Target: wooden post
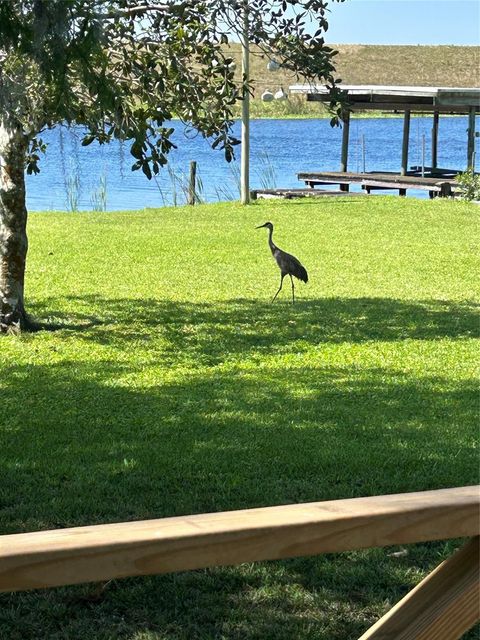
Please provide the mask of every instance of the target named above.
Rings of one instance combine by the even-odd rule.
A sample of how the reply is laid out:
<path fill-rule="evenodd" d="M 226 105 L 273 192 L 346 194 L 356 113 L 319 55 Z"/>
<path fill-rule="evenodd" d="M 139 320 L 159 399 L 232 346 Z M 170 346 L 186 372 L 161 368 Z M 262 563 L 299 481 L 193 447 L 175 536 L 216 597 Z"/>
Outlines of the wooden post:
<path fill-rule="evenodd" d="M 431 168 L 436 170 L 438 162 L 437 156 L 438 142 L 439 115 L 439 111 L 434 111 L 433 118 L 432 136 L 431 147 Z"/>
<path fill-rule="evenodd" d="M 452 190 L 450 182 L 439 182 L 441 183 L 436 183 L 440 186 L 440 190 L 439 197 L 451 197 L 452 195 Z"/>
<path fill-rule="evenodd" d="M 191 161 L 190 164 L 189 185 L 188 194 L 188 204 L 193 206 L 196 201 L 196 171 L 197 165 L 196 161 Z"/>
<path fill-rule="evenodd" d="M 248 2 L 245 0 L 243 11 L 242 55 L 243 98 L 242 101 L 242 117 L 241 140 L 241 203 L 245 205 L 250 203 L 249 178 L 249 158 L 250 154 L 249 115 L 249 46 L 248 27 L 249 23 L 248 16 Z"/>
<path fill-rule="evenodd" d="M 410 110 L 405 110 L 404 118 L 403 135 L 402 149 L 401 172 L 400 170 L 401 175 L 406 175 L 408 168 L 408 155 L 409 143 L 410 121 Z"/>
<path fill-rule="evenodd" d="M 473 167 L 473 157 L 475 146 L 475 107 L 470 107 L 469 113 L 468 126 L 467 156 L 467 168 Z"/>
<path fill-rule="evenodd" d="M 362 172 L 365 173 L 366 171 L 366 161 L 365 142 L 365 136 L 363 133 L 361 138 L 362 142 Z"/>
<path fill-rule="evenodd" d="M 422 178 L 425 177 L 425 147 L 426 149 L 425 140 L 425 134 L 422 134 L 422 161 L 421 176 Z"/>
<path fill-rule="evenodd" d="M 349 131 L 350 119 L 350 114 L 348 111 L 344 111 L 342 118 L 343 122 L 342 138 L 341 161 L 340 172 L 347 172 L 348 158 Z"/>
<path fill-rule="evenodd" d="M 363 635 L 358 640 L 457 640 L 479 620 L 480 612 L 478 595 L 479 585 L 479 538 L 477 537 L 470 541 L 451 557 L 440 565 L 411 591 L 380 620 Z"/>
<path fill-rule="evenodd" d="M 341 157 L 341 161 L 340 172 L 347 172 L 348 158 L 349 130 L 350 122 L 350 114 L 348 111 L 344 111 L 342 119 L 343 119 L 342 142 Z M 340 184 L 340 191 L 349 192 L 349 184 Z"/>

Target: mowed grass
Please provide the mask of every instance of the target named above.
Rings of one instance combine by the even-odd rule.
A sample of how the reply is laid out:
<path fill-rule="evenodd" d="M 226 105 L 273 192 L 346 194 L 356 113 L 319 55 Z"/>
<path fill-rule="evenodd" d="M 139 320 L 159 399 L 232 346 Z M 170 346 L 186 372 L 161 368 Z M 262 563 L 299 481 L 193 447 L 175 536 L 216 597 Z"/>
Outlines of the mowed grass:
<path fill-rule="evenodd" d="M 234 203 L 136 212 L 31 215 L 27 290 L 29 311 L 40 321 L 57 324 L 57 330 L 0 338 L 0 532 L 7 533 L 271 505 L 461 486 L 478 482 L 478 207 L 466 203 L 375 197 L 263 203 L 244 208 Z M 393 556 L 390 548 L 115 581 L 97 594 L 95 584 L 0 596 L 0 637 L 12 640 L 51 639 L 205 640 L 209 639 L 342 640 L 356 638 L 459 544 L 454 541 L 409 546 L 407 555 Z M 309 271 L 310 283 L 297 285 L 297 303 L 291 305 L 289 281 L 275 303 L 269 304 L 280 279 L 268 248 L 266 229 L 253 229 L 267 220 L 274 222 L 277 245 L 299 257 Z"/>

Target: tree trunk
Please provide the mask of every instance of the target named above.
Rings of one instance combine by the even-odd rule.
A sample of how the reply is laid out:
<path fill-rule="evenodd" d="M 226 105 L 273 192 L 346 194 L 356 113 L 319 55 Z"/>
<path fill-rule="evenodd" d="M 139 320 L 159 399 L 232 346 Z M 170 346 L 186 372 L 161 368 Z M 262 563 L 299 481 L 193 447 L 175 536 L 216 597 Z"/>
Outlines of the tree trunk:
<path fill-rule="evenodd" d="M 17 332 L 31 327 L 24 307 L 24 284 L 26 257 L 28 244 L 26 235 L 27 213 L 25 195 L 24 165 L 27 148 L 27 139 L 21 130 L 7 127 L 0 121 L 0 332 Z"/>

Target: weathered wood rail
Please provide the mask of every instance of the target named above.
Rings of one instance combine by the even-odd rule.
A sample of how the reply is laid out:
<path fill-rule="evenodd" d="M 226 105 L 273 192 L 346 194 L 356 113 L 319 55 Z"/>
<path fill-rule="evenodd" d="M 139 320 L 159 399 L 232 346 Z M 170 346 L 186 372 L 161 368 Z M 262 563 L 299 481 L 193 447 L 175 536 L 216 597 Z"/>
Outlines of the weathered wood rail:
<path fill-rule="evenodd" d="M 291 505 L 92 526 L 0 536 L 0 591 L 16 591 L 202 568 L 358 549 L 461 537 L 471 537 L 480 535 L 480 487 L 463 487 L 452 489 Z M 459 637 L 479 619 L 478 590 L 478 538 L 441 565 L 369 631 L 361 639 L 452 640 Z M 437 630 L 434 635 L 429 635 L 431 629 Z"/>

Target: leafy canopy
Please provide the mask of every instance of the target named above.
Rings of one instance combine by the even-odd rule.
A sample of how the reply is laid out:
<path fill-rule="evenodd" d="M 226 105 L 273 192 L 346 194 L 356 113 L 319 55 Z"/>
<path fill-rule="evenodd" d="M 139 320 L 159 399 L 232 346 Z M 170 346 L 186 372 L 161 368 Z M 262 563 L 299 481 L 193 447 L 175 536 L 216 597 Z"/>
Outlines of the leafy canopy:
<path fill-rule="evenodd" d="M 326 0 L 193 0 L 156 2 L 148 0 L 0 0 L 0 125 L 21 129 L 30 144 L 26 163 L 28 172 L 38 172 L 39 151 L 45 150 L 40 135 L 43 130 L 60 123 L 83 125 L 85 133 L 81 144 L 87 145 L 94 140 L 105 144 L 113 138 L 131 141 L 130 151 L 135 159 L 133 169 L 142 169 L 149 179 L 167 160 L 173 129 L 169 124 L 174 116 L 212 140 L 212 146 L 222 148 L 228 161 L 233 158 L 233 146 L 239 142 L 231 134 L 234 106 L 250 88 L 235 77 L 235 66 L 226 46 L 230 40 L 241 36 L 244 11 L 248 11 L 248 38 L 262 51 L 281 60 L 284 66 L 310 80 L 326 82 L 332 87 L 331 110 L 337 109 L 331 124 L 336 122 L 340 108 L 337 103 L 340 93 L 335 83 L 332 59 L 336 52 L 325 45 L 322 35 L 328 28 Z M 314 34 L 307 29 L 312 20 L 319 26 Z"/>

